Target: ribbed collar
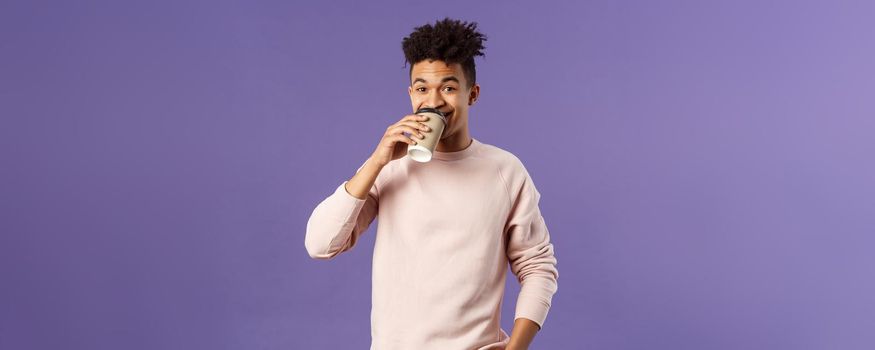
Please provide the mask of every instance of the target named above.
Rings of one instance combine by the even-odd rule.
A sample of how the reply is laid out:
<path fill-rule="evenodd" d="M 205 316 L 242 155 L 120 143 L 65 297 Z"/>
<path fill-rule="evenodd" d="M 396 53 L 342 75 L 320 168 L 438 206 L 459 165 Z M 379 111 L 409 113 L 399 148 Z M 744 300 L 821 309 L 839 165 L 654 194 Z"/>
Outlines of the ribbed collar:
<path fill-rule="evenodd" d="M 479 148 L 482 144 L 475 138 L 472 137 L 472 141 L 465 149 L 457 151 L 451 152 L 443 152 L 435 150 L 432 157 L 434 159 L 450 161 L 455 160 L 463 159 L 468 157 L 476 153 Z"/>

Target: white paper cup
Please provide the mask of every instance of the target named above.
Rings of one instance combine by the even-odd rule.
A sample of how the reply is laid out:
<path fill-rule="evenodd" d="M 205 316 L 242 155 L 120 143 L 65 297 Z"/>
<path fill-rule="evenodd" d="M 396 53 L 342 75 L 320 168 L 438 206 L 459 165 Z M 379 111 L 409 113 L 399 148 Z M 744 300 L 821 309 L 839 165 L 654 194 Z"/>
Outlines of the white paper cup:
<path fill-rule="evenodd" d="M 408 156 L 413 160 L 419 162 L 429 162 L 432 158 L 434 151 L 446 126 L 447 122 L 442 112 L 436 109 L 430 108 L 421 108 L 414 114 L 429 116 L 429 119 L 423 122 L 432 129 L 427 132 L 422 132 L 424 138 L 420 140 L 416 138 L 417 144 L 412 145 L 408 145 Z"/>

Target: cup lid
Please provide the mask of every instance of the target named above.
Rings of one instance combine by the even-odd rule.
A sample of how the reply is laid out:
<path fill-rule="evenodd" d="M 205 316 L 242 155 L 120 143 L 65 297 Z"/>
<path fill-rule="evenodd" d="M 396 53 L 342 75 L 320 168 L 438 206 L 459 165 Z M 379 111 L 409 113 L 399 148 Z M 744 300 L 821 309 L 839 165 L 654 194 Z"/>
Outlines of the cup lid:
<path fill-rule="evenodd" d="M 416 111 L 415 114 L 426 113 L 434 113 L 440 115 L 441 117 L 445 117 L 444 113 L 441 111 L 435 108 L 425 107 L 427 108 L 421 108 Z"/>

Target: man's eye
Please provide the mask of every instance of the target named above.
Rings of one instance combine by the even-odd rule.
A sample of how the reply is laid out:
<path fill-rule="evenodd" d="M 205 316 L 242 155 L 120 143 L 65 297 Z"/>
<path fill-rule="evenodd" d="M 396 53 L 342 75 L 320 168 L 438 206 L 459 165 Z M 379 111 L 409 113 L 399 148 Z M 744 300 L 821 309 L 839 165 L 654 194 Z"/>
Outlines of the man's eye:
<path fill-rule="evenodd" d="M 450 91 L 456 90 L 454 89 L 456 88 L 449 86 L 445 87 L 445 89 L 448 89 Z"/>
<path fill-rule="evenodd" d="M 420 92 L 424 92 L 424 89 L 426 88 L 422 87 L 418 87 L 420 88 L 415 89 Z"/>

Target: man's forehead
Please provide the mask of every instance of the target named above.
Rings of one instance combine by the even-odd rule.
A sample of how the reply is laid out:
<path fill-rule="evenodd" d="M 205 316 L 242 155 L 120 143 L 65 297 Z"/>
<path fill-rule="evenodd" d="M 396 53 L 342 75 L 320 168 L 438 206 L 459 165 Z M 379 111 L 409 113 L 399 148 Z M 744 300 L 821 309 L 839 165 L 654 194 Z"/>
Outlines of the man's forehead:
<path fill-rule="evenodd" d="M 458 82 L 464 78 L 462 72 L 461 65 L 457 63 L 452 64 L 448 64 L 442 61 L 435 61 L 429 62 L 425 60 L 414 65 L 411 74 L 411 80 L 415 82 L 417 81 L 438 83 L 450 80 Z"/>

